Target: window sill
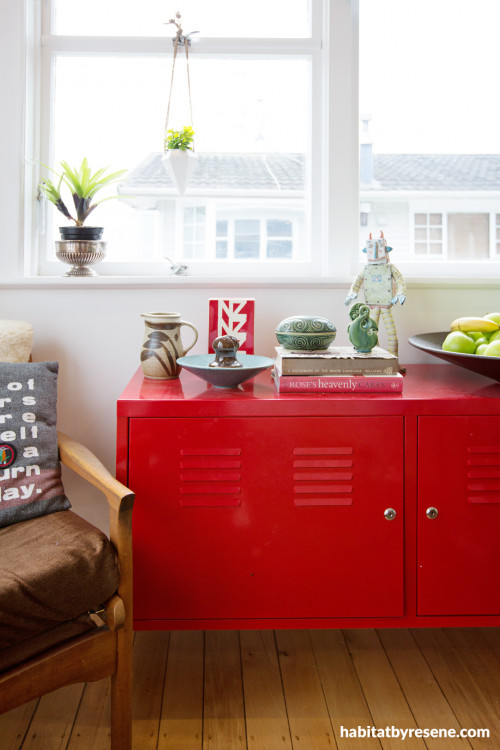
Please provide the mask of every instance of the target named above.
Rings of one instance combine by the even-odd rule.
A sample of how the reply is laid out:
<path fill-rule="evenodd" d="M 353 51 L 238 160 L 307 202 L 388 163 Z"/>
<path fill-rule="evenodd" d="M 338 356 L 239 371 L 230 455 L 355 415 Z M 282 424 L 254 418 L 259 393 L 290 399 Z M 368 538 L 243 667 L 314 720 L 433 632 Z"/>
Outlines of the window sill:
<path fill-rule="evenodd" d="M 283 289 L 310 289 L 331 288 L 348 289 L 355 277 L 313 277 L 309 278 L 277 277 L 212 277 L 188 275 L 184 276 L 169 275 L 167 276 L 99 276 L 84 278 L 75 278 L 59 276 L 32 276 L 4 278 L 0 280 L 0 289 L 10 290 L 15 289 L 80 289 L 87 288 L 98 289 L 179 288 L 184 289 L 199 288 L 236 289 L 264 289 L 277 287 Z M 486 277 L 469 278 L 465 277 L 415 277 L 406 277 L 406 284 L 409 289 L 441 288 L 452 289 L 479 288 L 483 289 L 498 288 L 498 278 Z"/>

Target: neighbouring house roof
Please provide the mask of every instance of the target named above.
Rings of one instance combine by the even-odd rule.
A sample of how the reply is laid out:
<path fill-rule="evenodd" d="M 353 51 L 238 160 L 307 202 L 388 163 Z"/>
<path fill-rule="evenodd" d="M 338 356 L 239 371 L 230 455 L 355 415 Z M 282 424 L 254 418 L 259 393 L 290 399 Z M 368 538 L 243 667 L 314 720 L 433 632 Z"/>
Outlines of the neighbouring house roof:
<path fill-rule="evenodd" d="M 361 185 L 363 191 L 459 191 L 500 190 L 500 154 L 375 154 L 373 158 L 373 181 Z M 254 194 L 263 191 L 276 191 L 277 197 L 281 193 L 299 193 L 305 189 L 305 156 L 301 154 L 276 154 L 200 153 L 189 186 L 194 192 L 227 191 L 236 190 Z M 159 195 L 172 196 L 176 190 L 162 163 L 162 154 L 152 153 L 130 172 L 118 189 L 119 195 Z"/>
<path fill-rule="evenodd" d="M 455 191 L 500 190 L 500 154 L 374 154 L 373 183 L 361 185 L 363 190 L 421 191 L 425 190 L 440 191 Z"/>
<path fill-rule="evenodd" d="M 188 187 L 196 191 L 223 190 L 266 191 L 303 191 L 305 184 L 305 158 L 303 154 L 240 154 L 236 153 L 216 154 L 200 153 Z M 148 156 L 134 169 L 129 173 L 125 181 L 120 184 L 118 192 L 122 194 L 139 193 L 146 194 L 149 188 L 156 192 L 164 190 L 171 194 L 174 186 L 162 163 L 162 154 L 154 153 Z"/>

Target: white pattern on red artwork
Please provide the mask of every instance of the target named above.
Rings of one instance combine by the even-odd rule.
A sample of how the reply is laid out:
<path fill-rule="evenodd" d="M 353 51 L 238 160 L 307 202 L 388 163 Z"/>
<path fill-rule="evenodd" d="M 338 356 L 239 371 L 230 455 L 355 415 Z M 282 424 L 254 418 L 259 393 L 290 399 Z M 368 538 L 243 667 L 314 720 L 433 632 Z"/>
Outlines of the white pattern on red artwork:
<path fill-rule="evenodd" d="M 209 299 L 209 352 L 212 353 L 212 343 L 215 338 L 224 335 L 233 335 L 239 340 L 241 353 L 254 354 L 254 311 L 255 301 L 251 299 L 236 299 Z"/>

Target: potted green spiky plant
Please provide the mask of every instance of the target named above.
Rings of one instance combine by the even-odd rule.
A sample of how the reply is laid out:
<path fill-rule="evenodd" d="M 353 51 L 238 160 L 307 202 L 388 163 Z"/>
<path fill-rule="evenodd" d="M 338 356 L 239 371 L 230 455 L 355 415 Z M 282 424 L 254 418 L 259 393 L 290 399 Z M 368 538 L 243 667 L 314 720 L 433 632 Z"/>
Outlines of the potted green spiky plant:
<path fill-rule="evenodd" d="M 61 240 L 56 242 L 56 256 L 64 262 L 69 263 L 73 266 L 65 275 L 70 276 L 91 276 L 96 274 L 88 265 L 98 262 L 104 258 L 106 243 L 101 240 L 103 227 L 85 226 L 85 222 L 98 205 L 116 196 L 106 197 L 95 201 L 96 194 L 102 189 L 120 180 L 127 170 L 121 170 L 106 174 L 107 168 L 100 168 L 93 174 L 85 157 L 79 167 L 72 167 L 65 161 L 61 162 L 62 171 L 58 173 L 52 170 L 57 176 L 57 182 L 47 178 L 43 179 L 39 186 L 40 193 L 46 197 L 73 225 L 59 227 Z M 63 187 L 69 190 L 74 204 L 74 216 L 69 210 L 61 194 Z"/>
<path fill-rule="evenodd" d="M 163 163 L 174 184 L 175 184 L 180 195 L 184 195 L 190 178 L 193 172 L 196 161 L 196 155 L 194 152 L 193 140 L 195 134 L 193 128 L 188 125 L 179 130 L 168 129 L 166 134 L 164 145 Z"/>

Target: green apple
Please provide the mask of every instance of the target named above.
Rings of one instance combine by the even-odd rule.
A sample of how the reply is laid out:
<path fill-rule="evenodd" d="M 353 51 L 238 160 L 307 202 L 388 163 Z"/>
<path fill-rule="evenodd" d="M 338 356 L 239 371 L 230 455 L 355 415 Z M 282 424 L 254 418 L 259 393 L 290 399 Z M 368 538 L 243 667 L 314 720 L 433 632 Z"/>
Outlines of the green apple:
<path fill-rule="evenodd" d="M 447 335 L 442 345 L 442 349 L 446 351 L 472 354 L 475 352 L 476 346 L 475 342 L 468 336 L 466 334 L 459 331 L 453 331 Z"/>
<path fill-rule="evenodd" d="M 481 335 L 481 337 L 475 340 L 476 348 L 476 353 L 479 346 L 484 345 L 488 345 L 486 344 L 490 343 L 488 338 L 484 335 Z"/>
<path fill-rule="evenodd" d="M 484 356 L 485 352 L 485 351 L 489 345 L 488 343 L 482 343 L 476 347 L 475 354 L 476 355 Z"/>
<path fill-rule="evenodd" d="M 489 336 L 489 340 L 490 344 L 492 342 L 500 339 L 500 331 L 496 331 Z"/>
<path fill-rule="evenodd" d="M 495 312 L 491 313 L 488 313 L 488 314 L 483 317 L 490 320 L 491 320 L 500 325 L 500 312 Z"/>
<path fill-rule="evenodd" d="M 498 340 L 489 343 L 484 352 L 483 355 L 484 356 L 500 357 L 500 340 L 496 339 Z"/>
<path fill-rule="evenodd" d="M 476 331 L 478 332 L 466 332 L 468 336 L 472 338 L 475 342 L 476 341 L 484 335 L 482 332 Z"/>

